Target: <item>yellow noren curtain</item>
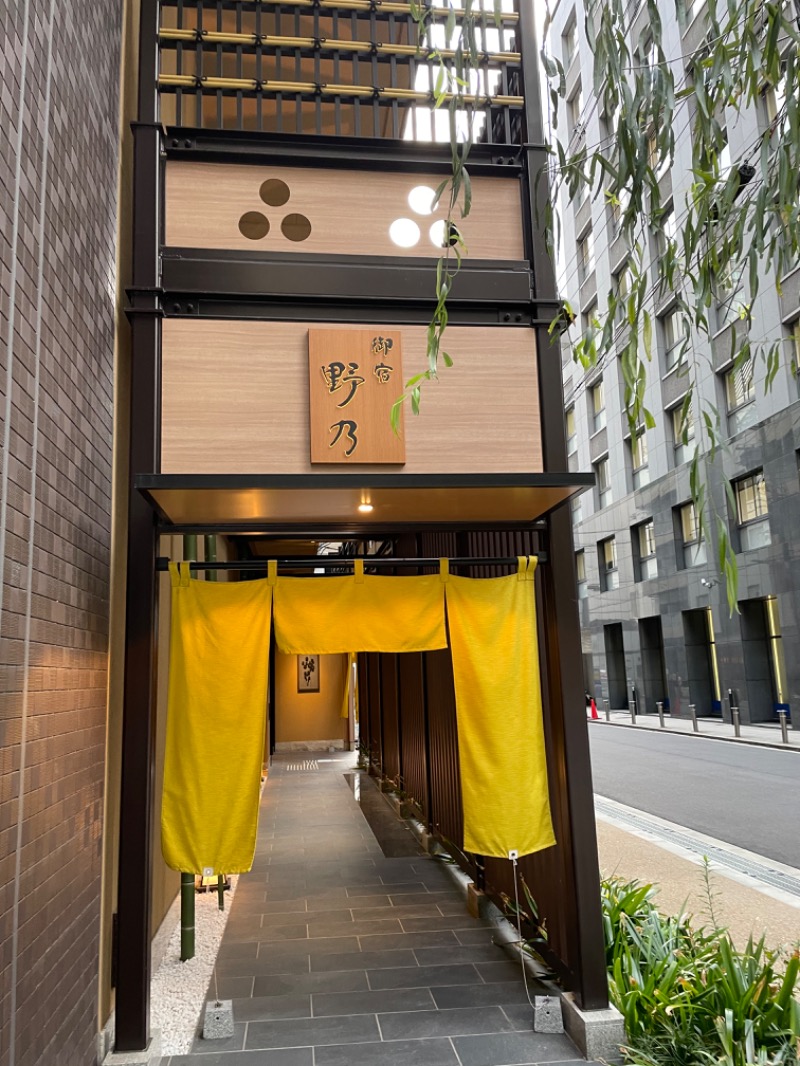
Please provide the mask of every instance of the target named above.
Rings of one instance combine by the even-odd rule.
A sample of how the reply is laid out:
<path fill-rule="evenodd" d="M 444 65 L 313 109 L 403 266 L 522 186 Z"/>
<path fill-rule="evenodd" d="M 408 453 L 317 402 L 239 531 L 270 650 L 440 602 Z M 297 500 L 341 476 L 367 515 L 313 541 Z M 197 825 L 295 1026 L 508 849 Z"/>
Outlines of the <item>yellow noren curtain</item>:
<path fill-rule="evenodd" d="M 333 654 L 355 652 L 382 652 L 393 653 L 426 651 L 444 648 L 447 644 L 444 616 L 444 603 L 439 575 L 402 577 L 363 575 L 363 560 L 355 560 L 355 573 L 349 576 L 318 579 L 296 578 L 278 578 L 274 593 L 274 614 L 275 638 L 281 652 L 293 654 Z"/>
<path fill-rule="evenodd" d="M 506 857 L 513 848 L 522 856 L 555 844 L 550 813 L 542 716 L 533 574 L 537 560 L 522 557 L 518 574 L 503 578 L 474 580 L 449 575 L 445 587 L 455 683 L 463 808 L 465 850 L 487 856 Z"/>
<path fill-rule="evenodd" d="M 162 851 L 169 867 L 185 872 L 241 873 L 250 869 L 254 857 L 265 728 L 272 584 L 273 580 L 218 583 L 190 580 L 188 564 L 171 564 L 172 602 L 169 691 L 162 819 Z"/>

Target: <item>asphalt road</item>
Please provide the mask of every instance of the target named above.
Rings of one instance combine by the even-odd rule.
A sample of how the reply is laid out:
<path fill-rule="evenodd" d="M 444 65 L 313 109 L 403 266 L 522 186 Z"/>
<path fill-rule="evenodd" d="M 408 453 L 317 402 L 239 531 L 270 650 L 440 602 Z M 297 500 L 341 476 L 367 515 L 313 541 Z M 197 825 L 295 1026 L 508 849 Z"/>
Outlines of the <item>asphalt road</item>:
<path fill-rule="evenodd" d="M 733 743 L 612 727 L 594 727 L 589 730 L 592 756 L 594 789 L 598 794 L 764 856 L 800 869 L 800 754 Z"/>

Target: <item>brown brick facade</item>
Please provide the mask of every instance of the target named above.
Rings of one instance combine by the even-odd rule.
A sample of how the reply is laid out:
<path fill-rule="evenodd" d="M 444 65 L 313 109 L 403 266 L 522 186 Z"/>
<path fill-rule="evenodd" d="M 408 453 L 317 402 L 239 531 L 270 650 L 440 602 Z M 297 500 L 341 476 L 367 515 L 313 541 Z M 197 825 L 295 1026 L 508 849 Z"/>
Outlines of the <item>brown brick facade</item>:
<path fill-rule="evenodd" d="M 83 1066 L 95 1061 L 107 658 L 111 486 L 120 4 L 109 0 L 0 0 L 0 566 L 0 1057 L 0 1066 Z"/>

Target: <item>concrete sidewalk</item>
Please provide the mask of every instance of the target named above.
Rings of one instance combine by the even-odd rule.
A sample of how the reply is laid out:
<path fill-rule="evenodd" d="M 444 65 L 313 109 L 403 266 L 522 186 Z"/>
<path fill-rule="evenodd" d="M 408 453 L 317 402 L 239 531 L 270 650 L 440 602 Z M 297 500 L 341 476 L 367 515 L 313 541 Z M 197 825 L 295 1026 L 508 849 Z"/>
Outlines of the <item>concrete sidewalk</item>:
<path fill-rule="evenodd" d="M 275 760 L 263 794 L 256 857 L 252 871 L 239 880 L 208 996 L 233 1000 L 234 1037 L 220 1041 L 197 1039 L 190 1053 L 162 1060 L 162 1066 L 528 1066 L 545 1063 L 579 1066 L 584 1061 L 566 1035 L 532 1033 L 532 1011 L 519 966 L 494 943 L 492 926 L 470 916 L 451 877 L 436 860 L 424 854 L 409 829 L 400 824 L 369 778 L 356 774 L 366 801 L 360 805 L 344 774 L 355 764 L 351 753 L 322 757 L 284 756 Z M 541 991 L 528 979 L 530 995 Z"/>
<path fill-rule="evenodd" d="M 609 711 L 610 721 L 606 720 L 605 712 L 599 708 L 600 719 L 588 719 L 592 727 L 619 727 L 633 729 L 645 729 L 666 732 L 701 736 L 722 741 L 758 746 L 800 751 L 800 730 L 788 728 L 789 745 L 783 744 L 779 723 L 767 723 L 756 725 L 741 725 L 739 738 L 735 737 L 733 725 L 720 718 L 699 718 L 697 735 L 693 729 L 691 717 L 664 715 L 665 725 L 663 731 L 657 714 L 637 714 L 635 726 L 628 711 L 614 710 Z"/>
<path fill-rule="evenodd" d="M 693 916 L 694 925 L 727 927 L 736 946 L 743 949 L 751 935 L 757 939 L 764 933 L 768 946 L 785 954 L 795 950 L 800 942 L 800 872 L 751 853 L 602 798 L 596 796 L 598 840 L 601 874 L 652 883 L 659 888 L 655 903 L 663 913 L 674 914 L 685 912 Z M 708 887 L 705 878 L 703 856 L 709 859 Z"/>

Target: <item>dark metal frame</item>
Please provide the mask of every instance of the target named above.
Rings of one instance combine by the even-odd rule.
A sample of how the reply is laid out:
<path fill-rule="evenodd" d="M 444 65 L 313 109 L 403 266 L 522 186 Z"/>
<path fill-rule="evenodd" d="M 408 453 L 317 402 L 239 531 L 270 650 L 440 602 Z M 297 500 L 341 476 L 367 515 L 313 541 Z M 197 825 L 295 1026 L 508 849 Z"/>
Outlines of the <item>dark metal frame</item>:
<path fill-rule="evenodd" d="M 220 269 L 211 284 L 210 274 L 225 256 L 201 256 L 200 269 L 188 253 L 182 262 L 167 254 L 162 263 L 171 287 L 165 300 L 161 272 L 163 159 L 200 158 L 259 163 L 284 158 L 296 165 L 448 171 L 449 146 L 397 141 L 279 135 L 271 138 L 242 132 L 171 130 L 166 135 L 159 124 L 157 82 L 158 0 L 141 0 L 138 121 L 134 126 L 134 261 L 129 313 L 132 333 L 131 427 L 119 862 L 116 1050 L 141 1051 L 149 1042 L 149 1014 L 153 776 L 155 736 L 156 546 L 160 525 L 141 490 L 160 473 L 160 318 L 165 314 L 204 314 L 296 318 L 302 303 L 290 293 L 248 286 L 242 256 L 233 288 L 220 292 Z M 549 700 L 553 757 L 567 795 L 568 877 L 577 999 L 586 1010 L 606 1007 L 607 1001 L 589 752 L 580 676 L 573 666 L 580 658 L 580 639 L 572 542 L 568 511 L 562 506 L 546 519 L 549 558 L 540 578 L 546 618 L 543 662 Z M 536 330 L 545 468 L 561 484 L 587 484 L 566 473 L 560 354 L 546 327 L 560 306 L 540 220 L 546 199 L 545 154 L 540 116 L 538 54 L 531 5 L 521 4 L 519 38 L 525 94 L 524 143 L 474 146 L 471 172 L 501 175 L 522 172 L 527 263 L 464 270 L 460 296 L 455 292 L 451 321 L 533 325 Z M 390 280 L 399 276 L 388 264 L 378 298 L 364 310 L 355 305 L 355 286 L 345 291 L 322 285 L 322 273 L 331 274 L 329 260 L 310 264 L 321 276 L 302 317 L 354 321 L 388 317 L 399 322 L 427 322 L 433 305 L 421 279 L 431 277 L 434 264 L 420 264 L 414 297 L 396 301 Z M 277 290 L 276 276 L 287 267 L 274 257 L 254 269 Z M 325 535 L 326 531 L 282 527 L 281 534 Z M 497 281 L 489 300 L 477 282 L 487 283 L 487 272 Z M 515 286 L 513 300 L 499 291 L 501 281 Z M 375 527 L 353 525 L 353 532 L 376 534 Z"/>

